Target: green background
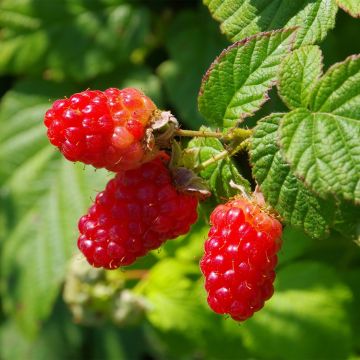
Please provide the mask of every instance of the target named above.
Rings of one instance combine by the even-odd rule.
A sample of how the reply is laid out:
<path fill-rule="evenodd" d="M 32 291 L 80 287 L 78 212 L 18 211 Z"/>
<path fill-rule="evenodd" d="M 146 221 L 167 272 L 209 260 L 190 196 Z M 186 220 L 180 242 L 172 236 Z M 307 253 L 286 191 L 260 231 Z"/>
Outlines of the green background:
<path fill-rule="evenodd" d="M 207 306 L 198 264 L 208 229 L 206 208 L 202 210 L 199 221 L 188 235 L 168 243 L 133 266 L 129 273 L 147 275 L 138 282 L 119 270 L 110 275 L 83 276 L 80 283 L 71 290 L 72 300 L 85 296 L 92 301 L 81 303 L 82 313 L 75 323 L 72 313 L 63 298 L 64 282 L 68 284 L 76 269 L 84 264 L 76 248 L 77 218 L 86 211 L 96 192 L 101 190 L 111 175 L 66 162 L 48 143 L 42 122 L 44 113 L 54 100 L 88 88 L 104 90 L 109 87 L 135 86 L 143 90 L 161 108 L 171 110 L 186 128 L 198 129 L 204 122 L 197 110 L 197 96 L 203 75 L 216 56 L 231 43 L 220 33 L 218 23 L 212 19 L 208 10 L 200 1 L 132 0 L 1 0 L 0 5 L 0 335 L 0 359 L 282 359 L 360 359 L 360 252 L 357 245 L 334 234 L 325 240 L 312 240 L 300 232 L 289 227 L 284 230 L 284 246 L 281 250 L 275 294 L 262 311 L 242 325 L 211 313 Z M 352 54 L 360 53 L 360 21 L 339 10 L 334 27 L 320 46 L 323 51 L 325 69 Z M 126 288 L 135 298 L 140 297 L 146 304 L 131 303 L 125 320 L 116 320 L 114 302 Z M 274 92 L 270 92 L 271 99 L 250 122 L 274 111 L 282 111 L 284 106 Z M 145 313 L 137 319 L 133 311 L 145 309 Z M 238 159 L 239 168 L 244 168 L 244 159 Z M 128 324 L 131 318 L 138 320 L 133 324 Z M 68 267 L 72 256 L 74 266 Z"/>

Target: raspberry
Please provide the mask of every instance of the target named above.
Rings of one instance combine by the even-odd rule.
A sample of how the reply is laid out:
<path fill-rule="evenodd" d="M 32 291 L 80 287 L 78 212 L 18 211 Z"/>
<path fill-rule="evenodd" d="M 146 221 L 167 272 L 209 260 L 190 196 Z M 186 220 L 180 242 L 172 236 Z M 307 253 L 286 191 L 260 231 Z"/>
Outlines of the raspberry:
<path fill-rule="evenodd" d="M 108 182 L 105 190 L 97 195 L 95 202 L 90 208 L 87 214 L 79 220 L 79 230 L 81 234 L 78 240 L 78 246 L 92 266 L 112 269 L 132 264 L 136 258 L 144 255 L 149 251 L 157 248 L 165 241 L 176 237 L 189 231 L 190 227 L 197 219 L 197 205 L 198 201 L 196 197 L 178 192 L 172 183 L 172 179 L 169 171 L 161 159 L 157 158 L 147 163 L 143 164 L 138 168 L 117 173 L 116 177 Z"/>
<path fill-rule="evenodd" d="M 150 123 L 152 115 L 156 108 L 153 102 L 141 92 L 133 88 L 126 88 L 122 90 L 110 88 L 103 92 L 98 90 L 92 91 L 88 90 L 73 95 L 68 99 L 56 100 L 51 108 L 46 112 L 44 122 L 48 129 L 47 134 L 51 143 L 59 148 L 63 155 L 70 161 L 80 161 L 86 164 L 90 164 L 97 168 L 105 168 L 111 171 L 119 171 L 137 167 L 143 162 L 152 158 L 155 155 L 145 151 L 145 147 L 142 142 L 146 128 Z"/>
<path fill-rule="evenodd" d="M 282 227 L 281 223 L 263 211 L 259 205 L 244 198 L 236 198 L 223 205 L 217 206 L 212 213 L 210 219 L 212 226 L 205 244 L 205 253 L 200 263 L 200 267 L 205 277 L 205 288 L 208 293 L 207 301 L 212 310 L 220 314 L 229 314 L 235 321 L 243 321 L 250 317 L 264 306 L 264 302 L 273 295 L 273 282 L 275 278 L 274 270 L 277 263 L 277 253 L 281 246 Z"/>

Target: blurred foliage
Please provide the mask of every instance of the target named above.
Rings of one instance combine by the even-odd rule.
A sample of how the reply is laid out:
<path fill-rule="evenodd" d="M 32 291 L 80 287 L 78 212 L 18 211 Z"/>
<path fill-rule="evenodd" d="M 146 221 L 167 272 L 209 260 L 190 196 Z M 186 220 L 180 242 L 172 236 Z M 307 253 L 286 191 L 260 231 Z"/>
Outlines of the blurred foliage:
<path fill-rule="evenodd" d="M 68 264 L 73 255 L 79 262 L 84 261 L 76 253 L 77 219 L 87 208 L 96 191 L 101 190 L 110 174 L 68 163 L 48 144 L 42 120 L 45 111 L 54 100 L 88 88 L 99 88 L 135 86 L 141 89 L 161 107 L 172 111 L 187 128 L 197 129 L 203 122 L 197 110 L 196 100 L 202 76 L 215 57 L 229 44 L 204 6 L 197 0 L 1 0 L 0 5 L 0 351 L 0 358 L 5 360 L 112 359 L 354 359 L 360 357 L 360 296 L 358 282 L 360 274 L 360 251 L 354 243 L 347 241 L 334 232 L 327 242 L 312 240 L 297 230 L 286 228 L 280 257 L 276 293 L 263 310 L 246 323 L 241 325 L 214 314 L 208 309 L 198 265 L 208 228 L 205 207 L 198 222 L 189 234 L 170 242 L 140 261 L 118 277 L 104 276 L 98 293 L 90 295 L 81 303 L 81 294 L 89 290 L 83 283 L 71 289 L 80 293 L 66 297 L 84 317 L 90 309 L 92 315 L 126 291 L 129 299 L 145 299 L 145 318 L 132 326 L 114 321 L 107 312 L 95 326 L 90 326 L 81 318 L 74 318 L 62 295 L 65 277 L 74 275 L 74 270 Z M 326 67 L 354 53 L 360 53 L 360 22 L 339 10 L 336 19 L 336 25 L 321 45 Z M 272 100 L 253 119 L 284 107 L 271 91 Z M 126 300 L 131 314 L 139 303 Z"/>

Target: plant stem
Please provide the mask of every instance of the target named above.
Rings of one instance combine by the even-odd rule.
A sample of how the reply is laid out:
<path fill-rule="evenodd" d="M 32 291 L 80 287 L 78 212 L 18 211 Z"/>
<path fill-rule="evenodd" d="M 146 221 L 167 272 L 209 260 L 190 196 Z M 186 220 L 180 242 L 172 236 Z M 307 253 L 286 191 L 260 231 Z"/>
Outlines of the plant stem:
<path fill-rule="evenodd" d="M 196 167 L 194 169 L 195 172 L 199 172 L 202 170 L 203 170 L 210 165 L 211 165 L 217 162 L 218 161 L 223 159 L 229 156 L 229 152 L 226 150 L 223 151 L 205 161 Z"/>
<path fill-rule="evenodd" d="M 249 146 L 249 139 L 246 139 L 243 141 L 235 147 L 231 149 L 227 150 L 224 150 L 207 160 L 202 163 L 193 169 L 195 172 L 199 172 L 203 170 L 207 167 L 217 162 L 218 161 L 223 159 L 227 157 L 230 157 L 243 150 Z"/>
<path fill-rule="evenodd" d="M 199 131 L 181 129 L 177 129 L 179 130 L 176 130 L 175 134 L 179 136 L 194 137 L 207 137 L 220 138 L 224 137 L 224 134 L 219 132 L 205 131 L 197 130 Z"/>
<path fill-rule="evenodd" d="M 249 129 L 237 128 L 225 133 L 214 131 L 200 130 L 196 130 L 176 129 L 175 134 L 179 136 L 194 137 L 216 138 L 220 139 L 224 141 L 241 141 L 251 136 L 254 130 Z"/>
<path fill-rule="evenodd" d="M 231 130 L 224 136 L 229 140 L 238 141 L 236 142 L 242 141 L 248 138 L 253 134 L 253 130 L 252 129 L 236 128 Z"/>
<path fill-rule="evenodd" d="M 247 138 L 244 140 L 234 148 L 232 149 L 230 149 L 229 154 L 230 157 L 243 150 L 247 148 L 250 144 L 249 138 Z"/>

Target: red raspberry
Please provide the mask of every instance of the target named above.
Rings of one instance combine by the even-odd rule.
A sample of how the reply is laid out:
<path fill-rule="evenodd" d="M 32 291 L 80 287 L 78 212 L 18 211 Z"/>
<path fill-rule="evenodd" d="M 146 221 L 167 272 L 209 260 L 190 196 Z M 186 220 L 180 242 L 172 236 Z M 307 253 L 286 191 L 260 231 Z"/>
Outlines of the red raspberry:
<path fill-rule="evenodd" d="M 119 172 L 116 177 L 108 182 L 105 190 L 97 195 L 94 205 L 89 209 L 88 213 L 79 220 L 79 229 L 81 234 L 78 240 L 78 246 L 92 266 L 112 269 L 132 264 L 136 258 L 145 255 L 148 251 L 158 248 L 165 241 L 176 237 L 189 231 L 190 227 L 197 219 L 197 197 L 179 193 L 173 185 L 170 172 L 158 157 L 136 169 Z"/>
<path fill-rule="evenodd" d="M 69 161 L 80 161 L 86 164 L 90 164 L 97 168 L 105 168 L 111 171 L 119 171 L 137 167 L 143 162 L 149 159 L 155 155 L 147 153 L 142 142 L 146 128 L 149 124 L 153 113 L 156 107 L 152 101 L 141 92 L 133 88 L 126 88 L 122 90 L 110 88 L 103 92 L 98 90 L 92 91 L 86 91 L 73 95 L 68 99 L 56 100 L 51 108 L 46 112 L 44 123 L 48 129 L 47 133 L 50 142 L 57 147 Z"/>
<path fill-rule="evenodd" d="M 209 232 L 209 237 L 205 243 L 205 254 L 200 263 L 201 269 L 205 277 L 205 288 L 208 293 L 207 301 L 212 310 L 220 314 L 229 314 L 234 320 L 243 321 L 250 317 L 264 306 L 264 302 L 273 295 L 273 282 L 275 278 L 274 270 L 277 263 L 277 253 L 281 246 L 282 227 L 281 223 L 263 211 L 259 205 L 243 198 L 236 198 L 223 205 L 217 206 L 212 213 L 210 219 L 212 226 Z"/>

